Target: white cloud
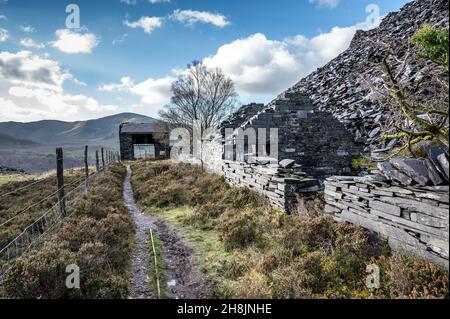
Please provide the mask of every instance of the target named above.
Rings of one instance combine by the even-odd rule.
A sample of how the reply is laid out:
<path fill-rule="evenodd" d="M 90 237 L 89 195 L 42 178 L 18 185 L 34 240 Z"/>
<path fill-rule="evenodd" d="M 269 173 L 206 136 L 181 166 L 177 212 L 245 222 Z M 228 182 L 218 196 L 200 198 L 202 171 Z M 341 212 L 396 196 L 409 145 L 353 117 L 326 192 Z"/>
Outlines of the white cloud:
<path fill-rule="evenodd" d="M 0 20 L 7 20 L 7 17 L 5 15 L 1 14 L 0 15 Z"/>
<path fill-rule="evenodd" d="M 67 54 L 86 54 L 91 53 L 93 48 L 97 46 L 99 42 L 97 36 L 91 33 L 82 33 L 74 32 L 68 29 L 60 29 L 55 32 L 57 40 L 51 43 L 52 46 Z"/>
<path fill-rule="evenodd" d="M 318 6 L 318 7 L 322 7 L 333 8 L 337 7 L 339 3 L 339 0 L 309 0 L 309 2 Z"/>
<path fill-rule="evenodd" d="M 28 33 L 32 33 L 34 32 L 34 28 L 31 26 L 22 26 L 21 24 L 20 29 L 24 32 Z"/>
<path fill-rule="evenodd" d="M 21 40 L 20 43 L 23 47 L 28 48 L 41 49 L 45 47 L 45 44 L 39 42 L 35 42 L 33 39 L 29 38 L 25 38 Z"/>
<path fill-rule="evenodd" d="M 45 56 L 34 55 L 29 51 L 21 51 L 14 53 L 4 51 L 0 53 L 0 83 L 7 88 L 0 99 L 0 121 L 14 120 L 19 121 L 29 121 L 45 119 L 79 120 L 112 114 L 118 111 L 118 107 L 114 105 L 104 105 L 91 97 L 80 94 L 72 94 L 65 91 L 63 83 L 67 80 L 71 80 L 83 86 L 83 82 L 74 78 L 72 74 L 61 68 L 58 62 Z"/>
<path fill-rule="evenodd" d="M 220 28 L 224 28 L 226 26 L 230 24 L 230 23 L 226 17 L 220 14 L 203 11 L 183 10 L 178 9 L 173 12 L 170 16 L 171 19 L 182 23 L 189 26 L 199 23 L 211 24 L 216 26 Z"/>
<path fill-rule="evenodd" d="M 148 0 L 149 3 L 153 4 L 157 3 L 161 3 L 165 2 L 168 3 L 171 1 L 169 0 Z"/>
<path fill-rule="evenodd" d="M 155 79 L 151 78 L 136 84 L 134 80 L 129 77 L 123 77 L 119 84 L 107 84 L 99 87 L 99 91 L 110 92 L 125 92 L 133 94 L 140 97 L 142 103 L 156 107 L 160 107 L 170 101 L 171 93 L 171 85 L 176 79 L 170 76 L 167 76 L 163 78 Z"/>
<path fill-rule="evenodd" d="M 319 67 L 325 64 L 347 49 L 357 29 L 367 29 L 365 22 L 349 27 L 334 27 L 329 32 L 320 34 L 311 38 L 299 35 L 281 40 L 270 40 L 264 34 L 258 33 L 245 38 L 236 40 L 219 48 L 216 54 L 204 59 L 204 63 L 208 66 L 221 68 L 235 83 L 238 91 L 244 95 L 259 94 L 276 94 L 287 88 Z"/>
<path fill-rule="evenodd" d="M 239 39 L 220 47 L 215 54 L 203 59 L 204 63 L 210 67 L 219 67 L 232 79 L 241 98 L 251 100 L 259 97 L 266 100 L 288 88 L 319 67 L 325 64 L 347 49 L 357 29 L 368 29 L 368 25 L 363 23 L 348 27 L 334 27 L 328 32 L 309 38 L 302 35 L 298 35 L 281 40 L 271 40 L 261 33 L 257 33 L 245 38 Z M 106 92 L 124 92 L 133 94 L 140 97 L 143 104 L 152 105 L 159 109 L 166 103 L 170 101 L 171 94 L 170 89 L 175 77 L 181 74 L 186 70 L 173 68 L 171 72 L 174 75 L 156 79 L 151 78 L 138 84 L 130 77 L 123 77 L 119 83 L 103 85 L 98 90 Z"/>
<path fill-rule="evenodd" d="M 30 51 L 20 51 L 16 53 L 12 53 L 5 51 L 0 53 L 0 78 L 5 79 L 12 84 L 18 86 L 23 86 L 46 89 L 58 92 L 62 91 L 62 88 L 64 81 L 71 78 L 71 74 L 66 71 L 62 70 L 58 62 L 47 58 L 32 54 Z"/>
<path fill-rule="evenodd" d="M 159 17 L 141 17 L 138 21 L 130 22 L 127 20 L 123 22 L 125 26 L 127 26 L 134 29 L 139 28 L 143 28 L 144 32 L 149 34 L 154 30 L 162 26 L 163 18 Z"/>
<path fill-rule="evenodd" d="M 8 40 L 9 38 L 9 34 L 8 30 L 1 28 L 0 29 L 0 42 L 4 42 Z"/>

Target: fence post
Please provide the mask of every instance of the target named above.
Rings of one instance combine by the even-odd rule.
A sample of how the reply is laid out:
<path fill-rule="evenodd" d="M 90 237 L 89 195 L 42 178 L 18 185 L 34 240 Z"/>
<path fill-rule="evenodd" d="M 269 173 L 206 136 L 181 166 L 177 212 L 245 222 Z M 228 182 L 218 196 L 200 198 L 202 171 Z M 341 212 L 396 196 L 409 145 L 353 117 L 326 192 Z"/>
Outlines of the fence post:
<path fill-rule="evenodd" d="M 97 149 L 96 152 L 96 169 L 98 173 L 100 170 L 99 157 L 99 153 Z"/>
<path fill-rule="evenodd" d="M 102 164 L 102 170 L 106 169 L 105 168 L 105 161 L 104 152 L 104 148 L 101 148 L 101 152 Z"/>
<path fill-rule="evenodd" d="M 89 178 L 89 174 L 88 157 L 88 147 L 86 144 L 84 154 L 85 172 L 85 192 L 87 195 L 89 187 L 89 181 L 88 183 Z"/>
<path fill-rule="evenodd" d="M 56 162 L 57 166 L 56 170 L 57 176 L 58 201 L 60 210 L 60 215 L 63 219 L 66 215 L 65 199 L 64 196 L 65 196 L 64 189 L 64 175 L 63 154 L 63 149 L 61 148 L 57 148 L 56 151 Z"/>

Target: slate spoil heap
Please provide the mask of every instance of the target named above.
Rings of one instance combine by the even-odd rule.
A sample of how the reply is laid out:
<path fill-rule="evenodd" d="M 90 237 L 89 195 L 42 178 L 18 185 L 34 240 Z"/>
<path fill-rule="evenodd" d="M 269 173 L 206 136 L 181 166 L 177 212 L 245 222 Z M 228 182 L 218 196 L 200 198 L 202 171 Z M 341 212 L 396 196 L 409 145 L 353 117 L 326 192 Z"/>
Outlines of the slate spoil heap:
<path fill-rule="evenodd" d="M 396 146 L 397 140 L 386 141 L 380 144 L 377 140 L 381 133 L 381 127 L 389 122 L 391 115 L 387 109 L 373 100 L 373 95 L 365 79 L 376 80 L 380 76 L 379 72 L 370 61 L 373 55 L 379 53 L 378 43 L 407 43 L 411 36 L 424 25 L 428 24 L 440 27 L 449 27 L 449 4 L 448 0 L 418 0 L 407 4 L 399 12 L 387 14 L 379 27 L 368 31 L 358 31 L 354 37 L 348 49 L 323 67 L 314 72 L 280 95 L 277 99 L 284 99 L 289 98 L 289 94 L 304 94 L 310 98 L 315 106 L 321 110 L 330 112 L 352 132 L 357 142 L 365 143 L 365 152 L 372 152 L 389 151 Z M 410 66 L 409 79 L 415 78 L 421 71 L 420 67 Z"/>

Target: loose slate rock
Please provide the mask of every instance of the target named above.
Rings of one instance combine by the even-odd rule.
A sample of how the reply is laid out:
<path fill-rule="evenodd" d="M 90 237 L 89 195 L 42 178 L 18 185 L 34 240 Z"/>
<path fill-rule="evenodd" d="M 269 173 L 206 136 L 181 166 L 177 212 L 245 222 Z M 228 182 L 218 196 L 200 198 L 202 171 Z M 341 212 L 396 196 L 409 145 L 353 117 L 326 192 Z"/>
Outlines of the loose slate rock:
<path fill-rule="evenodd" d="M 381 173 L 387 177 L 388 179 L 397 181 L 401 183 L 402 185 L 406 185 L 408 186 L 413 184 L 413 180 L 410 177 L 394 168 L 393 165 L 388 162 L 380 162 L 382 163 L 378 163 L 378 167 Z"/>
<path fill-rule="evenodd" d="M 444 181 L 441 177 L 437 169 L 433 164 L 431 160 L 427 159 L 425 161 L 428 171 L 428 175 L 434 186 L 436 186 L 440 185 L 444 183 Z"/>
<path fill-rule="evenodd" d="M 440 163 L 438 159 L 438 155 L 445 154 L 445 149 L 438 147 L 429 146 L 426 150 L 428 158 L 443 177 L 448 181 L 448 174 L 445 174 L 445 172 Z"/>
<path fill-rule="evenodd" d="M 281 161 L 280 160 L 279 165 L 283 168 L 289 168 L 293 166 L 294 166 L 295 162 L 295 160 L 289 159 L 285 159 Z"/>
<path fill-rule="evenodd" d="M 430 181 L 428 170 L 424 160 L 422 159 L 400 158 L 395 158 L 390 160 L 390 163 L 395 167 L 413 179 L 418 185 L 422 186 L 426 186 Z"/>
<path fill-rule="evenodd" d="M 437 158 L 448 180 L 449 176 L 449 161 L 445 153 L 440 155 Z"/>
<path fill-rule="evenodd" d="M 370 132 L 369 137 L 369 138 L 373 138 L 379 135 L 381 131 L 382 130 L 378 127 L 376 128 Z"/>

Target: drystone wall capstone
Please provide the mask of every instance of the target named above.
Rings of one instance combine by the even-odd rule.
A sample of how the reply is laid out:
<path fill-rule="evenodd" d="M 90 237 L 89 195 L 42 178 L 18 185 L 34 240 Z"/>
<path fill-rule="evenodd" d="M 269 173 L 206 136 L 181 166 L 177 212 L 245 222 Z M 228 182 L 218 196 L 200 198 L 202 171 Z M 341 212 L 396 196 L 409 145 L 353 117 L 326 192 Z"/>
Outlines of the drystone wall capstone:
<path fill-rule="evenodd" d="M 415 254 L 435 263 L 448 267 L 449 253 L 449 186 L 404 186 L 389 182 L 377 175 L 361 177 L 334 176 L 329 178 L 325 181 L 325 190 L 326 212 L 333 215 L 337 221 L 348 222 L 359 225 L 387 239 L 389 244 L 393 249 Z"/>

